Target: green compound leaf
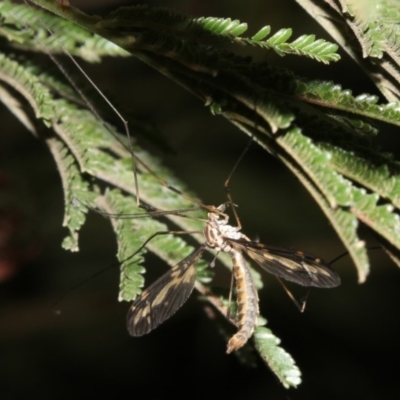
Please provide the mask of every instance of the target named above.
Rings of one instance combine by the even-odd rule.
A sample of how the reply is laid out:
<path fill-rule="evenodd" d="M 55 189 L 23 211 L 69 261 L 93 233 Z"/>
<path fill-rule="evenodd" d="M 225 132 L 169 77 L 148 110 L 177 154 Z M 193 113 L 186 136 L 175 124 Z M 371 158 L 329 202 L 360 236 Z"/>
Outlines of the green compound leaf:
<path fill-rule="evenodd" d="M 285 388 L 296 387 L 301 383 L 301 373 L 294 360 L 283 348 L 279 346 L 281 341 L 272 333 L 270 329 L 263 327 L 257 327 L 254 332 L 253 339 L 256 347 L 262 358 L 279 379 Z"/>
<path fill-rule="evenodd" d="M 64 195 L 65 213 L 63 225 L 69 229 L 71 235 L 64 239 L 62 246 L 66 249 L 72 251 L 78 251 L 78 232 L 85 222 L 87 210 L 85 204 L 94 204 L 97 194 L 89 190 L 89 183 L 85 181 L 79 171 L 74 159 L 62 142 L 56 138 L 49 138 L 47 142 L 59 170 L 63 186 Z"/>

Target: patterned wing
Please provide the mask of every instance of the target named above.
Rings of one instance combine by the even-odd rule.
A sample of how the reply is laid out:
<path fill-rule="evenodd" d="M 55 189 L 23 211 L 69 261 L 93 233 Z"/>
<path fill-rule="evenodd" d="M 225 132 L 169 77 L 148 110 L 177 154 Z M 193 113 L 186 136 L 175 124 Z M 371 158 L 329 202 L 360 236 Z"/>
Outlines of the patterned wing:
<path fill-rule="evenodd" d="M 148 333 L 157 327 L 176 312 L 186 301 L 193 290 L 196 278 L 196 265 L 205 249 L 205 245 L 203 245 L 173 267 L 168 272 L 163 275 L 139 295 L 132 304 L 127 315 L 127 327 L 131 336 L 141 336 Z"/>
<path fill-rule="evenodd" d="M 340 278 L 337 273 L 333 270 L 321 259 L 311 254 L 301 251 L 281 248 L 264 245 L 260 243 L 243 240 L 226 239 L 231 243 L 233 247 L 241 250 L 248 254 L 252 259 L 264 269 L 271 274 L 303 286 L 307 286 L 323 288 L 330 288 L 340 285 Z"/>

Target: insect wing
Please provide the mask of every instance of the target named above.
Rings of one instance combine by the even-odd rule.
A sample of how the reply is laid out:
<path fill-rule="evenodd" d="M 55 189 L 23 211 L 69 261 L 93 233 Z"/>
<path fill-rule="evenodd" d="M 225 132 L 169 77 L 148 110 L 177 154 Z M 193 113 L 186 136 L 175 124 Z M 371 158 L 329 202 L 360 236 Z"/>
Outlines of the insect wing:
<path fill-rule="evenodd" d="M 245 252 L 258 264 L 264 269 L 271 274 L 303 286 L 307 286 L 323 288 L 330 288 L 340 285 L 340 276 L 319 258 L 307 253 L 301 251 L 268 246 L 255 242 L 240 240 L 228 239 L 233 246 Z"/>
<path fill-rule="evenodd" d="M 193 290 L 196 278 L 196 265 L 206 246 L 201 246 L 184 259 L 174 266 L 145 290 L 141 294 L 132 304 L 127 315 L 127 327 L 131 336 L 141 336 L 148 333 L 157 327 L 176 312 L 186 301 Z"/>

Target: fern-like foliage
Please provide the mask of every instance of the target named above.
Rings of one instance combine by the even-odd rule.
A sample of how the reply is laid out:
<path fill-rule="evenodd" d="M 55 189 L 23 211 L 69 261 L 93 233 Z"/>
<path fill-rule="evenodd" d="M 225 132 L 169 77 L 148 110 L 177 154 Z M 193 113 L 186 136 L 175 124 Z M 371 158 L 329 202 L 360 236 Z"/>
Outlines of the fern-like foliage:
<path fill-rule="evenodd" d="M 373 144 L 378 131 L 371 123 L 374 119 L 398 126 L 400 108 L 398 103 L 378 104 L 376 97 L 365 95 L 356 97 L 336 83 L 306 80 L 284 69 L 256 62 L 225 50 L 224 43 L 257 47 L 262 51 L 273 50 L 278 54 L 304 56 L 323 63 L 337 61 L 336 45 L 306 34 L 290 42 L 291 29 L 283 29 L 269 36 L 272 30 L 266 25 L 250 38 L 243 36 L 248 25 L 237 20 L 213 18 L 193 18 L 165 10 L 139 6 L 119 9 L 103 17 L 91 17 L 70 6 L 62 8 L 53 0 L 32 1 L 81 27 L 47 14 L 39 17 L 60 37 L 59 42 L 38 22 L 37 10 L 4 2 L 0 3 L 1 26 L 0 34 L 22 47 L 37 51 L 60 52 L 60 42 L 71 53 L 93 61 L 105 54 L 115 55 L 129 52 L 187 89 L 209 106 L 212 113 L 221 115 L 281 160 L 301 181 L 323 211 L 347 248 L 357 268 L 360 283 L 364 282 L 369 272 L 369 262 L 365 244 L 357 231 L 360 224 L 368 226 L 392 253 L 400 249 L 398 213 L 400 192 L 398 162 Z M 0 62 L 0 81 L 15 88 L 29 103 L 37 116 L 54 129 L 56 136 L 47 141 L 63 178 L 66 206 L 65 224 L 71 233 L 63 246 L 77 251 L 77 237 L 89 204 L 116 216 L 144 213 L 128 195 L 135 195 L 129 152 L 90 111 L 84 110 L 62 96 L 56 99 L 53 92 L 72 94 L 56 78 L 27 63 L 18 61 L 11 48 L 5 50 Z M 142 285 L 142 253 L 129 258 L 153 232 L 167 230 L 166 226 L 149 218 L 113 219 L 113 227 L 118 236 L 119 258 L 122 262 L 120 299 L 134 299 Z M 393 22 L 396 10 L 387 9 L 386 23 L 378 33 L 390 35 L 391 41 L 385 43 L 374 34 L 372 22 L 357 16 L 356 10 L 337 8 L 336 12 L 357 29 L 357 35 L 366 56 L 382 59 L 382 71 L 393 71 L 387 91 L 393 93 L 388 99 L 397 99 L 397 32 Z M 291 358 L 278 345 L 277 339 L 265 328 L 259 328 L 255 335 L 257 349 L 286 386 L 296 386 L 300 381 L 300 375 Z M 192 203 L 167 189 L 145 168 L 141 168 L 139 179 L 142 200 L 152 207 L 166 210 L 192 207 Z M 148 248 L 173 265 L 193 250 L 183 239 L 171 236 L 158 238 L 150 242 Z M 151 156 L 135 146 L 135 154 L 161 177 L 183 192 L 187 189 Z M 170 215 L 170 219 L 183 230 L 200 231 L 202 224 Z M 20 119 L 40 136 L 36 123 L 27 112 Z M 210 279 L 203 264 L 199 269 L 199 276 L 206 285 Z M 98 35 L 125 49 L 121 53 Z M 106 182 L 107 189 L 99 191 L 96 183 Z"/>
<path fill-rule="evenodd" d="M 400 97 L 400 55 L 399 51 L 400 33 L 398 25 L 399 17 L 399 7 L 397 3 L 389 0 L 363 1 L 353 0 L 337 2 L 325 1 L 317 2 L 310 0 L 296 0 L 316 21 L 320 23 L 341 46 L 364 70 L 386 98 L 390 101 L 398 101 Z"/>
<path fill-rule="evenodd" d="M 327 42 L 322 39 L 315 40 L 315 35 L 302 35 L 294 41 L 290 43 L 288 41 L 291 37 L 293 33 L 291 29 L 281 29 L 273 35 L 267 40 L 264 39 L 271 33 L 271 26 L 266 26 L 260 29 L 256 34 L 249 38 L 240 36 L 247 31 L 247 24 L 241 22 L 237 20 L 210 17 L 208 18 L 200 18 L 194 21 L 200 23 L 205 30 L 209 31 L 215 35 L 222 37 L 226 36 L 230 40 L 243 45 L 256 46 L 267 49 L 273 50 L 278 54 L 282 56 L 291 54 L 305 56 L 327 64 L 330 62 L 339 60 L 339 55 L 336 53 L 337 49 L 337 45 Z"/>
<path fill-rule="evenodd" d="M 4 1 L 1 5 L 2 14 L 1 35 L 18 44 L 19 48 L 32 52 L 39 52 L 50 51 L 54 54 L 63 53 L 63 48 L 71 54 L 82 58 L 90 62 L 99 62 L 103 56 L 125 56 L 130 55 L 119 47 L 99 36 L 91 35 L 84 29 L 77 27 L 71 31 L 69 23 L 63 19 L 55 18 L 49 14 L 40 10 L 35 11 L 37 20 L 44 21 L 35 25 L 32 24 L 33 19 L 32 10 L 25 6 L 17 7 L 9 1 Z M 55 39 L 51 32 L 58 32 L 59 36 Z"/>
<path fill-rule="evenodd" d="M 259 327 L 255 331 L 254 338 L 255 345 L 262 357 L 281 382 L 286 388 L 298 386 L 301 382 L 301 374 L 293 359 L 283 348 L 279 346 L 281 340 L 275 336 L 268 328 L 263 327 Z"/>

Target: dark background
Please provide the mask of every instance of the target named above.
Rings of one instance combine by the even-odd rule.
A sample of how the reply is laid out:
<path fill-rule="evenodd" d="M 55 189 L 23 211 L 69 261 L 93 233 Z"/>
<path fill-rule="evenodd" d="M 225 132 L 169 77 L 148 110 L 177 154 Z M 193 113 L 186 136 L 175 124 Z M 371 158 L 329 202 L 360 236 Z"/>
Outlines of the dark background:
<path fill-rule="evenodd" d="M 255 368 L 243 367 L 234 355 L 225 355 L 226 343 L 195 294 L 176 315 L 148 336 L 137 339 L 130 338 L 124 325 L 128 304 L 117 301 L 119 271 L 116 267 L 68 295 L 58 306 L 62 312 L 58 318 L 52 311 L 52 303 L 69 288 L 115 261 L 116 244 L 110 225 L 104 218 L 92 214 L 82 233 L 79 253 L 69 253 L 60 248 L 65 232 L 61 226 L 63 207 L 61 183 L 53 160 L 45 144 L 35 139 L 2 106 L 1 110 L 2 130 L 0 138 L 0 184 L 2 206 L 0 239 L 15 234 L 17 245 L 3 249 L 0 267 L 0 399 L 46 398 L 63 399 L 121 395 L 136 398 L 160 398 L 175 397 L 202 398 L 220 394 L 232 399 L 246 398 L 299 399 L 332 399 L 356 397 L 367 399 L 393 398 L 398 391 L 397 380 L 399 349 L 398 311 L 400 275 L 397 267 L 379 250 L 371 252 L 372 270 L 366 284 L 358 285 L 354 267 L 347 256 L 334 265 L 342 279 L 342 286 L 331 290 L 314 290 L 311 294 L 306 312 L 300 315 L 273 277 L 264 275 L 265 287 L 260 294 L 262 314 L 268 319 L 270 328 L 281 338 L 283 347 L 292 354 L 303 373 L 303 382 L 298 389 L 286 391 L 260 360 Z M 172 151 L 159 150 L 167 164 L 208 204 L 219 204 L 225 200 L 223 183 L 239 154 L 247 143 L 247 138 L 223 119 L 211 116 L 206 108 L 182 89 L 131 57 L 124 60 L 108 60 L 104 64 L 88 67 L 92 77 L 122 108 L 156 124 Z M 297 180 L 273 158 L 253 145 L 233 177 L 231 188 L 246 234 L 265 243 L 304 249 L 329 260 L 343 252 L 343 247 L 328 222 Z M 273 32 L 284 27 L 293 27 L 295 37 L 305 33 L 315 33 L 328 39 L 307 15 L 292 0 L 254 1 L 249 2 L 179 1 L 161 2 L 157 4 L 199 16 L 206 15 L 237 18 L 250 24 L 250 35 L 266 24 L 272 25 Z M 326 66 L 292 57 L 279 58 L 268 52 L 256 52 L 256 56 L 294 69 L 297 74 L 313 78 L 334 80 L 355 93 L 374 92 L 374 88 L 356 66 L 346 59 L 335 65 Z M 397 151 L 398 139 L 383 126 L 383 132 L 376 140 L 376 144 Z M 167 269 L 154 255 L 146 260 L 151 275 L 158 276 Z M 70 1 L 83 8 L 94 2 Z"/>

